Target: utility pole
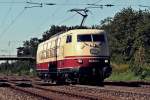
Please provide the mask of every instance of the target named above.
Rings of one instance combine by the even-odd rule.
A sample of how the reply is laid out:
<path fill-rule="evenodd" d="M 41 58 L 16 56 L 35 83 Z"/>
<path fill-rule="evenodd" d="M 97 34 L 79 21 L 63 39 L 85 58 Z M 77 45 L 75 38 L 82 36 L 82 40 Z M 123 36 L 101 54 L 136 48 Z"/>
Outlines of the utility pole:
<path fill-rule="evenodd" d="M 9 58 L 11 55 L 11 46 L 10 48 L 11 44 L 11 41 L 9 41 L 8 44 L 8 49 L 9 47 L 8 53 L 9 51 Z"/>
<path fill-rule="evenodd" d="M 57 5 L 54 3 L 44 3 L 40 2 L 42 3 L 36 2 L 32 2 L 31 0 L 26 2 L 26 3 L 30 5 L 24 8 L 29 8 L 42 7 L 45 5 L 50 6 Z"/>

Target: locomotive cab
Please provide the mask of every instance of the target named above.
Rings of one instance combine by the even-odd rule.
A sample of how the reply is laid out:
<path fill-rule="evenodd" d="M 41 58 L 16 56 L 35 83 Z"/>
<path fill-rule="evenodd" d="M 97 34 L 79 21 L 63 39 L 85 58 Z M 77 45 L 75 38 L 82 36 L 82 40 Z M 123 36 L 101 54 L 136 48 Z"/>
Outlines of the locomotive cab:
<path fill-rule="evenodd" d="M 76 41 L 77 39 L 76 46 L 76 55 L 88 56 L 101 57 L 107 57 L 105 56 L 109 57 L 109 52 L 107 40 L 106 36 L 105 35 L 107 34 L 101 33 L 94 34 L 90 33 L 91 34 L 77 34 L 77 38 Z"/>

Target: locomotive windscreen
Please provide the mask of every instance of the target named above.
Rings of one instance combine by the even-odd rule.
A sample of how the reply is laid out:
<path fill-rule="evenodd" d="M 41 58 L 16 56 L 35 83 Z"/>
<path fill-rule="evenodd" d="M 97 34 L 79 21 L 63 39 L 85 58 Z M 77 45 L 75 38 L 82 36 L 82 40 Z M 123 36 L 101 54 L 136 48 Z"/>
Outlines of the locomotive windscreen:
<path fill-rule="evenodd" d="M 77 41 L 80 42 L 93 42 L 91 41 L 96 42 L 100 42 L 98 41 L 103 42 L 105 41 L 104 36 L 103 34 L 85 34 L 87 35 L 83 34 L 85 35 L 77 35 Z"/>
<path fill-rule="evenodd" d="M 94 43 L 95 42 L 101 41 L 99 42 L 104 42 L 105 38 L 104 40 L 104 35 L 102 34 L 98 35 L 100 34 L 94 34 L 96 35 L 92 35 Z"/>
<path fill-rule="evenodd" d="M 92 41 L 91 36 L 92 35 L 78 35 L 77 37 L 77 41 L 80 42 L 91 42 Z"/>

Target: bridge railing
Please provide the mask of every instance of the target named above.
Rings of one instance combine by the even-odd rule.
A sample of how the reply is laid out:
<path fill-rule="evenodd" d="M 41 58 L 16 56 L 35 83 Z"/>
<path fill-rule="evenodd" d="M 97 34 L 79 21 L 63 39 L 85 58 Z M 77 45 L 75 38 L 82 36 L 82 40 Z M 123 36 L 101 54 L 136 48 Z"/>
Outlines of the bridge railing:
<path fill-rule="evenodd" d="M 0 57 L 17 57 L 17 55 L 0 55 Z"/>
<path fill-rule="evenodd" d="M 35 62 L 35 57 L 27 56 L 22 56 L 18 57 L 17 55 L 0 55 L 0 60 L 34 60 Z"/>

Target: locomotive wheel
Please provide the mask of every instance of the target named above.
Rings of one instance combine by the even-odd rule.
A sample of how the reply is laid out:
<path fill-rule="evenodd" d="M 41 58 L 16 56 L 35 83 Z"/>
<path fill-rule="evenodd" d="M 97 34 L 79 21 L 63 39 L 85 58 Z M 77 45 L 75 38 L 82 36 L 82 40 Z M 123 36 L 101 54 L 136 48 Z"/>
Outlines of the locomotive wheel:
<path fill-rule="evenodd" d="M 87 76 L 82 76 L 80 77 L 79 78 L 79 84 L 81 84 L 85 85 L 90 83 L 91 81 L 89 77 Z"/>
<path fill-rule="evenodd" d="M 104 74 L 103 70 L 100 70 L 99 68 L 96 81 L 96 85 L 103 85 L 104 78 Z"/>
<path fill-rule="evenodd" d="M 95 72 L 95 73 L 94 77 L 92 74 L 89 81 L 89 84 L 94 85 L 102 85 L 104 80 L 104 73 L 101 69 L 97 68 Z"/>
<path fill-rule="evenodd" d="M 85 82 L 84 78 L 82 77 L 80 77 L 79 80 L 79 84 L 84 84 Z"/>

